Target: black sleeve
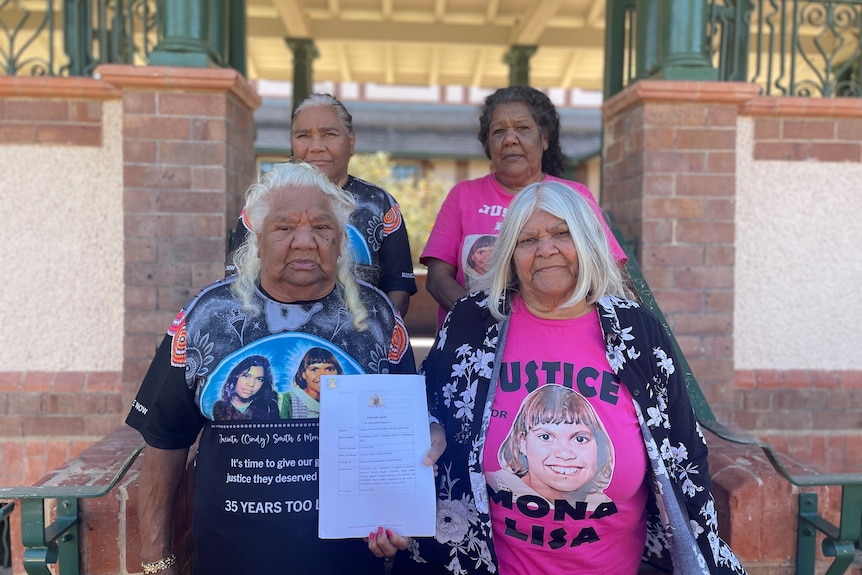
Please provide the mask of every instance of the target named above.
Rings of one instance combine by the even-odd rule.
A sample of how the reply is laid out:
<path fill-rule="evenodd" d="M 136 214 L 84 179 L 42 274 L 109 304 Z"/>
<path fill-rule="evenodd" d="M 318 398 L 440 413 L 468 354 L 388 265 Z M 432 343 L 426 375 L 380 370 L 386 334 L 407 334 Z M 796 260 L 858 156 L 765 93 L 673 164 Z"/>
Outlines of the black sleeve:
<path fill-rule="evenodd" d="M 436 336 L 433 344 L 421 367 L 420 372 L 425 376 L 426 386 L 426 391 L 429 413 L 432 417 L 445 426 L 445 408 L 443 404 L 442 389 L 445 384 L 445 365 L 450 364 L 451 356 L 448 349 L 440 349 L 441 336 L 445 338 L 448 332 L 449 322 L 451 315 L 450 311 Z M 444 348 L 446 340 L 444 339 Z"/>
<path fill-rule="evenodd" d="M 380 288 L 385 294 L 394 291 L 406 291 L 412 295 L 417 292 L 413 269 L 413 265 L 406 225 L 401 215 L 399 206 L 392 197 L 388 196 L 391 200 L 390 213 L 386 214 L 386 219 L 397 217 L 400 221 L 400 225 L 394 230 L 383 238 L 380 253 L 380 265 L 381 269 Z"/>
<path fill-rule="evenodd" d="M 194 390 L 190 389 L 186 383 L 184 368 L 171 365 L 171 337 L 166 335 L 150 366 L 125 422 L 140 432 L 148 445 L 161 449 L 173 449 L 186 448 L 193 444 L 204 422 L 204 418 L 194 401 Z"/>
<path fill-rule="evenodd" d="M 391 316 L 394 325 L 391 337 L 391 347 L 394 349 L 401 349 L 402 343 L 407 347 L 398 363 L 394 363 L 390 355 L 390 372 L 396 374 L 417 374 L 414 352 L 406 327 L 403 321 L 389 300 L 381 294 L 392 315 Z"/>
<path fill-rule="evenodd" d="M 398 364 L 391 364 L 392 373 L 399 374 L 408 374 L 412 375 L 417 373 L 415 359 L 414 351 L 411 344 L 408 341 L 408 349 L 404 356 Z"/>
<path fill-rule="evenodd" d="M 475 294 L 458 300 L 446 316 L 442 326 L 438 331 L 431 349 L 422 365 L 422 371 L 426 379 L 426 391 L 430 415 L 438 420 L 443 426 L 460 427 L 460 421 L 449 420 L 456 411 L 447 408 L 444 387 L 453 380 L 453 366 L 460 364 L 458 349 L 463 345 L 468 345 L 473 349 L 480 349 L 486 336 L 486 321 L 481 309 L 476 303 L 477 298 Z M 488 393 L 480 382 L 476 395 L 476 406 L 484 405 L 483 393 Z"/>

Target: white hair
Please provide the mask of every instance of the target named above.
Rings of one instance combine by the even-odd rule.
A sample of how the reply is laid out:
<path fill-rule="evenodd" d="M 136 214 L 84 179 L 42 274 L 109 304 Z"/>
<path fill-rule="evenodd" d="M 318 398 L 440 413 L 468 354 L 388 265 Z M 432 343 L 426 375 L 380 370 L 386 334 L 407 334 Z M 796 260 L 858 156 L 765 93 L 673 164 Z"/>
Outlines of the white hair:
<path fill-rule="evenodd" d="M 514 254 L 519 236 L 531 215 L 536 211 L 542 211 L 565 221 L 576 250 L 579 268 L 577 281 L 573 294 L 561 307 L 568 307 L 584 299 L 592 305 L 605 295 L 628 296 L 619 267 L 613 257 L 603 225 L 586 199 L 568 185 L 553 180 L 531 184 L 518 193 L 507 210 L 500 233 L 493 250 L 489 271 L 478 278 L 472 285 L 489 292 L 489 310 L 498 320 L 506 317 L 504 300 L 508 291 L 520 289 L 520 280 L 515 271 Z"/>
<path fill-rule="evenodd" d="M 244 241 L 233 255 L 233 262 L 236 267 L 237 279 L 231 286 L 231 291 L 247 311 L 255 314 L 260 313 L 259 306 L 255 305 L 254 295 L 261 269 L 257 236 L 255 230 L 262 229 L 263 223 L 271 208 L 271 201 L 274 193 L 286 189 L 300 187 L 310 187 L 319 189 L 325 194 L 336 217 L 341 235 L 341 252 L 337 260 L 336 273 L 337 284 L 343 289 L 345 302 L 357 329 L 365 330 L 368 313 L 360 298 L 359 289 L 353 277 L 347 230 L 349 218 L 355 207 L 355 201 L 351 194 L 334 184 L 314 166 L 304 163 L 283 163 L 276 165 L 249 188 L 246 194 L 245 212 L 251 227 Z"/>

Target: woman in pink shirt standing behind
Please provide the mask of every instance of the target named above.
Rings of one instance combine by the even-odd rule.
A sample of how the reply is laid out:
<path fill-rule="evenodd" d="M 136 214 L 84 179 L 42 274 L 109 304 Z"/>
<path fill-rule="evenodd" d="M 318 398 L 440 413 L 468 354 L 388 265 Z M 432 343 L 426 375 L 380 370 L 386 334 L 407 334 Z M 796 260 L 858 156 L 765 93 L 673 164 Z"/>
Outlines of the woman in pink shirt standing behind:
<path fill-rule="evenodd" d="M 560 179 L 565 164 L 560 144 L 560 118 L 552 102 L 542 91 L 526 86 L 512 86 L 498 90 L 486 98 L 480 117 L 479 139 L 493 167 L 493 172 L 482 178 L 459 183 L 450 192 L 443 204 L 420 260 L 428 269 L 427 288 L 440 306 L 439 324 L 455 302 L 470 291 L 470 279 L 476 275 L 468 260 L 475 241 L 487 242 L 487 236 L 496 237 L 507 209 L 515 195 L 530 184 L 547 180 L 564 182 L 586 198 L 604 226 L 615 259 L 621 264 L 627 260 L 625 254 L 607 227 L 599 207 L 589 190 L 580 183 Z"/>

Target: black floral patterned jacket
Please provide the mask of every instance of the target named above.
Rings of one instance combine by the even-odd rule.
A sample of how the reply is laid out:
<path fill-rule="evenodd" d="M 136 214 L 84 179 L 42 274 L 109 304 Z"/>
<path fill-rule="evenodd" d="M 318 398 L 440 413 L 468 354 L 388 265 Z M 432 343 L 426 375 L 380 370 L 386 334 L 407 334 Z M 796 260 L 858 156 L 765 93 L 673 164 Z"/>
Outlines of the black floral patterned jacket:
<path fill-rule="evenodd" d="M 647 538 L 643 559 L 655 565 L 683 574 L 742 574 L 746 573 L 727 544 L 720 539 L 707 462 L 707 446 L 691 406 L 681 371 L 676 369 L 672 345 L 660 322 L 647 310 L 630 301 L 610 296 L 601 299 L 597 306 L 610 365 L 632 394 L 650 463 L 649 468 L 652 487 L 647 505 Z M 496 322 L 487 307 L 487 295 L 481 291 L 459 301 L 448 316 L 424 365 L 431 415 L 446 428 L 447 448 L 439 462 L 436 538 L 415 539 L 407 551 L 401 553 L 395 564 L 395 573 L 445 573 L 464 574 L 497 572 L 485 478 L 482 467 L 482 453 L 495 386 L 491 383 L 495 354 L 501 354 L 506 322 Z"/>

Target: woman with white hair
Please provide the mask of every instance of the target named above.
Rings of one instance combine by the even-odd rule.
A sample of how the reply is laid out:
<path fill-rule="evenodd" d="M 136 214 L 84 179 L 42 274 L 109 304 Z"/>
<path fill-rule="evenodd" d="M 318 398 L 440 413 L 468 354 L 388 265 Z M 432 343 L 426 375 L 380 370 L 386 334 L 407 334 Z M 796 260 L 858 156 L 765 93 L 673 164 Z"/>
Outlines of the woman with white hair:
<path fill-rule="evenodd" d="M 435 539 L 415 539 L 395 563 L 396 573 L 480 573 L 510 575 L 530 572 L 635 575 L 643 560 L 678 574 L 745 574 L 730 548 L 719 538 L 705 445 L 667 334 L 656 317 L 630 299 L 601 223 L 584 197 L 562 182 L 546 181 L 527 186 L 515 196 L 504 219 L 488 272 L 478 279 L 480 291 L 459 300 L 448 315 L 424 364 L 431 417 L 445 429 L 446 449 L 438 461 L 438 525 Z M 549 386 L 564 386 L 568 393 L 538 403 L 538 392 Z M 574 393 L 590 404 L 598 419 L 571 398 Z"/>
<path fill-rule="evenodd" d="M 383 563 L 361 540 L 322 540 L 317 538 L 318 458 L 318 418 L 312 413 L 279 412 L 273 399 L 270 410 L 242 419 L 215 419 L 212 414 L 226 381 L 249 357 L 266 358 L 278 395 L 286 395 L 308 349 L 321 349 L 348 374 L 413 373 L 415 368 L 402 319 L 383 292 L 354 277 L 347 242 L 347 223 L 354 206 L 354 198 L 309 164 L 280 164 L 249 188 L 245 212 L 254 229 L 234 256 L 237 273 L 204 289 L 179 313 L 154 358 L 126 422 L 141 432 L 147 444 L 140 480 L 141 501 L 139 517 L 144 573 L 179 574 L 181 566 L 172 550 L 171 515 L 186 465 L 188 450 L 200 435 L 194 466 L 193 544 L 195 572 L 211 575 L 352 573 L 374 575 L 382 573 Z"/>

